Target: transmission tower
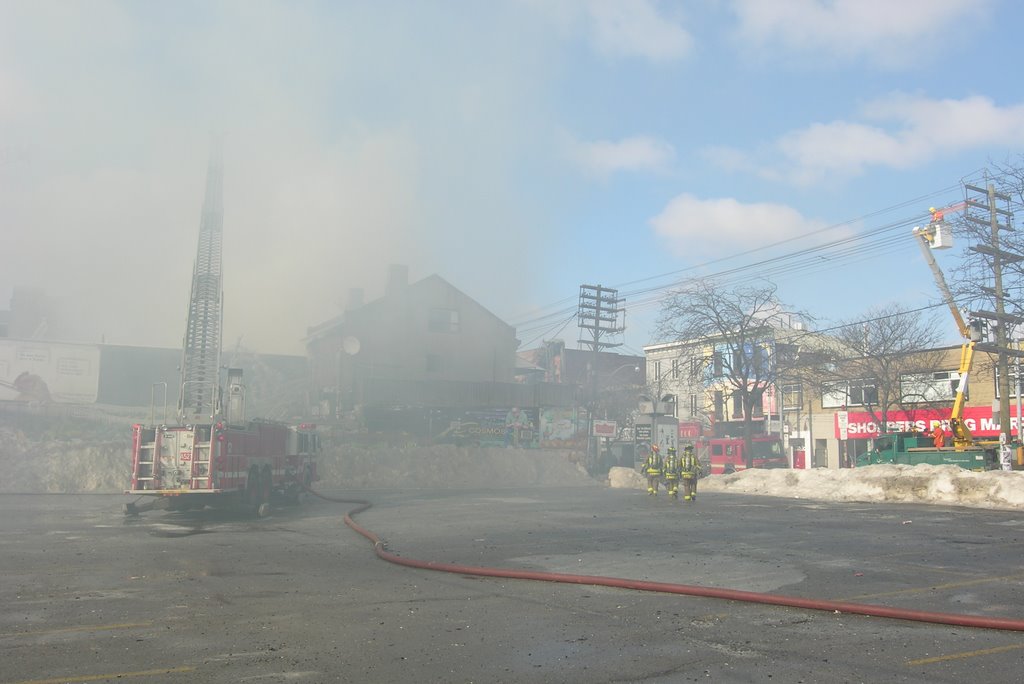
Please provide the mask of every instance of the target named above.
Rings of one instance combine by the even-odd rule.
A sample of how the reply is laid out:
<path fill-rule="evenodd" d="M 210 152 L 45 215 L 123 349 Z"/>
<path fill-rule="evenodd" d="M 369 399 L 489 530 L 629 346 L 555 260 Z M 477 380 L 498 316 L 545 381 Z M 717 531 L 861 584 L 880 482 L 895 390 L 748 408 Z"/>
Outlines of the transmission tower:
<path fill-rule="evenodd" d="M 222 163 L 220 149 L 215 149 L 209 161 L 196 258 L 194 268 L 184 340 L 178 412 L 179 420 L 184 423 L 207 421 L 218 411 L 223 292 L 222 287 L 222 238 L 223 216 L 222 193 Z"/>

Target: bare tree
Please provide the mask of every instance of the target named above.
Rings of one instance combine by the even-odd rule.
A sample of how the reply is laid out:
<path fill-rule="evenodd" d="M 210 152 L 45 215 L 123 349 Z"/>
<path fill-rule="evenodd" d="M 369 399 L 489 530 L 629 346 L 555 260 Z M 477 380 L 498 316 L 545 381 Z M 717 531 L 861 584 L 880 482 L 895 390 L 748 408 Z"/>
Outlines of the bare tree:
<path fill-rule="evenodd" d="M 964 306 L 993 309 L 995 293 L 992 289 L 993 265 L 990 249 L 994 248 L 1018 254 L 1024 254 L 1024 230 L 997 231 L 998 244 L 993 244 L 993 234 L 986 212 L 978 208 L 967 207 L 968 211 L 958 214 L 955 219 L 946 219 L 952 226 L 956 237 L 965 241 L 972 248 L 964 250 L 959 264 L 951 271 L 954 295 Z M 997 207 L 1011 212 L 1024 206 L 1024 153 L 1015 159 L 1009 158 L 1004 163 L 992 163 L 983 176 L 966 182 L 979 187 L 986 187 L 991 183 L 998 192 L 1011 197 L 1010 202 L 997 202 Z M 1010 295 L 1004 301 L 1008 311 L 1024 316 L 1024 299 L 1020 295 L 1024 287 L 1024 261 L 1008 260 L 1001 263 L 1004 291 Z M 1003 214 L 998 216 L 999 223 L 1015 227 Z M 983 220 L 970 220 L 968 216 Z"/>
<path fill-rule="evenodd" d="M 786 312 L 777 300 L 775 284 L 727 289 L 712 281 L 695 281 L 674 292 L 664 301 L 655 330 L 661 339 L 681 342 L 691 348 L 694 355 L 712 352 L 704 374 L 709 382 L 721 384 L 739 405 L 748 467 L 752 467 L 754 417 L 761 414 L 762 399 L 766 390 L 776 382 L 777 370 L 775 349 L 776 329 L 791 329 L 794 320 L 810 320 L 806 313 Z"/>
<path fill-rule="evenodd" d="M 826 391 L 842 391 L 846 397 L 844 404 L 854 403 L 863 405 L 884 433 L 890 411 L 916 407 L 924 397 L 907 396 L 903 389 L 903 381 L 915 375 L 934 372 L 942 363 L 943 351 L 935 349 L 942 336 L 934 314 L 924 317 L 895 303 L 872 308 L 857 319 L 843 322 L 835 335 L 837 345 L 834 350 L 833 371 L 820 389 Z M 851 387 L 856 394 L 851 402 Z"/>

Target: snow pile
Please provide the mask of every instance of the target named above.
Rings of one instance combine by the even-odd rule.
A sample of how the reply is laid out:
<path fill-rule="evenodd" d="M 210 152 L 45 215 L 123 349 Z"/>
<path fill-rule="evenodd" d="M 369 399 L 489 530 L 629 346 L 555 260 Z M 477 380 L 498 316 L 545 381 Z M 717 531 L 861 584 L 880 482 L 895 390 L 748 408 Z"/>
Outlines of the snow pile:
<path fill-rule="evenodd" d="M 93 439 L 86 441 L 80 438 L 62 439 L 53 434 L 36 435 L 30 436 L 20 430 L 0 425 L 0 471 L 4 474 L 0 481 L 0 493 L 122 492 L 127 485 L 131 464 L 129 439 Z"/>
<path fill-rule="evenodd" d="M 714 475 L 701 479 L 699 487 L 702 492 L 722 492 L 844 502 L 887 502 L 943 504 L 995 509 L 1024 510 L 1024 472 L 989 471 L 973 472 L 949 465 L 938 466 L 923 464 L 918 466 L 896 465 L 875 465 L 853 469 L 832 470 L 828 469 L 794 470 L 782 469 L 742 471 L 731 475 Z M 633 470 L 626 468 L 613 468 L 609 476 L 609 486 L 646 489 L 646 480 Z"/>
<path fill-rule="evenodd" d="M 317 460 L 320 489 L 480 488 L 530 486 L 597 486 L 596 482 L 568 451 L 432 446 L 333 445 L 327 446 Z M 111 424 L 88 421 L 57 421 L 20 416 L 11 419 L 0 415 L 0 493 L 120 493 L 128 487 L 131 469 L 130 424 Z"/>

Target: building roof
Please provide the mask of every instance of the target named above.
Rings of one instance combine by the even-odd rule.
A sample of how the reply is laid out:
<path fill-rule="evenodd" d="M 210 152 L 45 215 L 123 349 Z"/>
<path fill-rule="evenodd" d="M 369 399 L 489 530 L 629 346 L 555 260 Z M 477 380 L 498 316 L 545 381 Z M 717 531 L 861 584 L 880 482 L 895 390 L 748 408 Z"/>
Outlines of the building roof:
<path fill-rule="evenodd" d="M 353 309 L 348 310 L 333 318 L 307 329 L 307 336 L 302 340 L 306 343 L 330 335 L 345 324 L 349 315 L 355 312 L 366 312 L 371 311 L 375 308 L 386 305 L 391 300 L 391 295 L 387 293 L 381 296 Z M 437 274 L 432 274 L 406 286 L 409 290 L 422 290 L 434 284 L 457 293 L 499 323 L 514 331 L 514 328 L 478 302 Z"/>

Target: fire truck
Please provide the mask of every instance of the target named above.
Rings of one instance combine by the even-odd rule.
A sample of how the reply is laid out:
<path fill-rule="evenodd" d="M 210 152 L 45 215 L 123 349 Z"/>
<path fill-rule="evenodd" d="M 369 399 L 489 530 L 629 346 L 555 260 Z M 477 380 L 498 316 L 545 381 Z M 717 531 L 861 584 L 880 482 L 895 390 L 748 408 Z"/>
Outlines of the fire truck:
<path fill-rule="evenodd" d="M 147 504 L 125 503 L 124 513 L 131 516 L 157 507 L 176 511 L 212 507 L 246 507 L 261 517 L 268 513 L 272 496 L 296 503 L 301 493 L 317 480 L 316 457 L 322 446 L 314 423 L 291 425 L 282 422 L 257 419 L 246 421 L 238 413 L 242 389 L 237 382 L 241 374 L 233 368 L 229 373 L 235 382 L 230 387 L 234 410 L 219 411 L 212 421 L 177 425 L 148 425 L 136 424 L 132 426 L 132 466 L 130 486 L 126 493 L 149 498 Z"/>
<path fill-rule="evenodd" d="M 149 425 L 136 424 L 132 428 L 132 468 L 128 493 L 146 498 L 146 503 L 130 502 L 123 506 L 127 516 L 158 507 L 177 510 L 227 504 L 249 506 L 259 517 L 267 514 L 274 493 L 294 500 L 317 478 L 315 457 L 321 447 L 315 424 L 292 425 L 268 420 L 245 420 L 245 392 L 241 369 L 227 370 L 227 393 L 223 392 L 221 359 L 222 289 L 222 166 L 219 151 L 210 157 L 184 340 L 176 426 L 168 424 L 165 382 L 163 421 L 155 421 L 155 384 Z"/>
<path fill-rule="evenodd" d="M 695 444 L 700 461 L 709 465 L 710 474 L 728 474 L 747 469 L 746 446 L 744 438 L 726 437 L 717 438 L 711 437 L 704 437 L 697 440 Z M 782 440 L 776 435 L 757 435 L 752 438 L 752 463 L 754 468 L 789 468 L 789 463 L 783 449 Z"/>

